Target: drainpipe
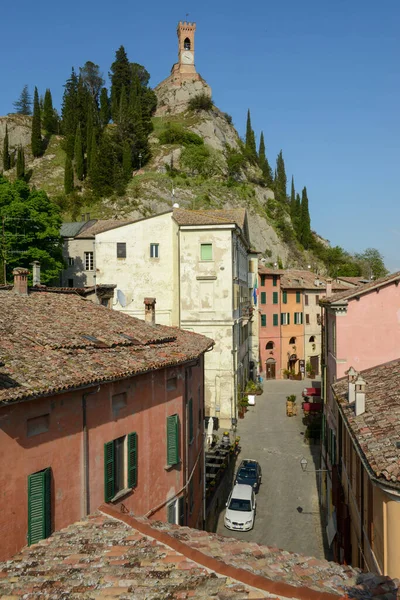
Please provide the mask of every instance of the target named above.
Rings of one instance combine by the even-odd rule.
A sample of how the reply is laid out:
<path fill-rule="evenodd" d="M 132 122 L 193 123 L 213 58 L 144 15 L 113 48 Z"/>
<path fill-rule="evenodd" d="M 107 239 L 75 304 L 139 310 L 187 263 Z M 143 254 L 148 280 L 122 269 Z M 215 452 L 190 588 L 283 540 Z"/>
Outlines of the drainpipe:
<path fill-rule="evenodd" d="M 86 401 L 88 396 L 96 394 L 100 391 L 100 385 L 98 385 L 97 389 L 93 391 L 84 393 L 82 396 L 82 421 L 83 443 L 83 491 L 82 495 L 83 517 L 87 516 L 90 511 L 90 501 L 89 478 L 89 458 L 88 439 L 87 416 L 87 405 Z"/>

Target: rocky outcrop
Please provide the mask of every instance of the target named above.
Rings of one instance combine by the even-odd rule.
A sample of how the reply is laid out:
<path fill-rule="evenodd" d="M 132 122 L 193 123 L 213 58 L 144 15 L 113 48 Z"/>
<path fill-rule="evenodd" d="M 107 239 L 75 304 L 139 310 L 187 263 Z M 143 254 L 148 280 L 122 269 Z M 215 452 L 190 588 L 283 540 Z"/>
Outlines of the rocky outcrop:
<path fill-rule="evenodd" d="M 31 139 L 32 118 L 28 116 L 16 114 L 12 114 L 4 117 L 0 117 L 0 151 L 2 154 L 3 148 L 3 142 L 7 126 L 9 141 L 9 147 L 10 151 L 16 150 L 20 144 L 24 148 L 30 147 Z"/>
<path fill-rule="evenodd" d="M 212 93 L 211 88 L 202 77 L 195 73 L 192 79 L 183 78 L 179 79 L 172 75 L 167 78 L 158 85 L 155 89 L 158 101 L 156 116 L 162 116 L 175 115 L 183 112 L 187 110 L 190 99 L 200 94 L 205 94 L 211 98 Z"/>

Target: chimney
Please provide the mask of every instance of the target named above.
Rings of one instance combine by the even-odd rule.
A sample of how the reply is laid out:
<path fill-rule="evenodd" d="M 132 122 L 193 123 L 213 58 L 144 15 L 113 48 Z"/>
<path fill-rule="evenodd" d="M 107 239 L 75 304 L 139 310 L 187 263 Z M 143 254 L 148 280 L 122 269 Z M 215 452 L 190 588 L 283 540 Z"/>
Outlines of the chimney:
<path fill-rule="evenodd" d="M 33 261 L 33 263 L 31 263 L 32 267 L 33 282 L 33 286 L 39 286 L 41 285 L 40 276 L 40 262 L 38 261 Z"/>
<path fill-rule="evenodd" d="M 355 415 L 358 416 L 365 412 L 365 395 L 366 381 L 359 374 L 355 382 Z"/>
<path fill-rule="evenodd" d="M 81 221 L 85 221 L 85 213 L 81 213 Z"/>
<path fill-rule="evenodd" d="M 145 322 L 151 325 L 155 325 L 155 310 L 156 298 L 147 297 L 145 299 L 144 297 L 145 311 Z"/>
<path fill-rule="evenodd" d="M 326 283 L 326 297 L 330 297 L 332 294 L 332 280 L 331 278 L 327 278 Z"/>
<path fill-rule="evenodd" d="M 355 401 L 355 380 L 358 374 L 356 370 L 351 366 L 347 372 L 348 378 L 348 403 L 354 403 Z"/>
<path fill-rule="evenodd" d="M 29 269 L 18 267 L 13 270 L 14 281 L 13 292 L 18 295 L 27 296 L 28 294 L 28 281 Z"/>
<path fill-rule="evenodd" d="M 90 213 L 86 213 L 86 221 L 90 221 Z"/>

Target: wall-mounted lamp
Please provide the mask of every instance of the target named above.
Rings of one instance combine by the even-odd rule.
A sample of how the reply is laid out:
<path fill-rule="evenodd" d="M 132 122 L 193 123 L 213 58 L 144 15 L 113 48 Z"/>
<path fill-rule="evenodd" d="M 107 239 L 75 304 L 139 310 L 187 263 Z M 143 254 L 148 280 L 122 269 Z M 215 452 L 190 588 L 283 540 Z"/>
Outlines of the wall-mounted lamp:
<path fill-rule="evenodd" d="M 306 458 L 304 457 L 302 457 L 300 461 L 301 469 L 302 467 L 303 472 L 330 472 L 330 470 L 326 469 L 316 469 L 308 470 L 307 468 L 308 462 Z"/>

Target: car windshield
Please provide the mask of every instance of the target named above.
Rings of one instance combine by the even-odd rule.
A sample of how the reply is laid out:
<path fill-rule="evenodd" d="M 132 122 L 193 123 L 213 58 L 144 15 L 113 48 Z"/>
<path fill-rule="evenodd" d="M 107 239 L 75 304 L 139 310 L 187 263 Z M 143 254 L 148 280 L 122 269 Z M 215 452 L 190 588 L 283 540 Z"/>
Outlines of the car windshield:
<path fill-rule="evenodd" d="M 257 475 L 256 474 L 256 470 L 254 469 L 250 469 L 244 468 L 239 471 L 238 476 L 239 477 L 243 479 L 255 479 Z"/>
<path fill-rule="evenodd" d="M 229 510 L 239 511 L 244 512 L 251 512 L 251 504 L 249 500 L 232 498 L 229 505 Z"/>

